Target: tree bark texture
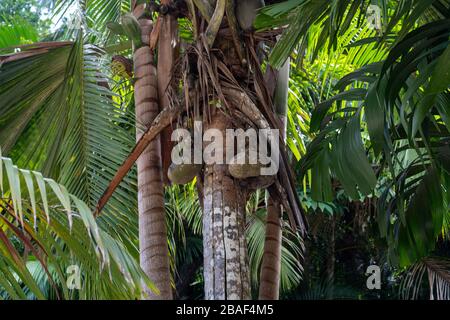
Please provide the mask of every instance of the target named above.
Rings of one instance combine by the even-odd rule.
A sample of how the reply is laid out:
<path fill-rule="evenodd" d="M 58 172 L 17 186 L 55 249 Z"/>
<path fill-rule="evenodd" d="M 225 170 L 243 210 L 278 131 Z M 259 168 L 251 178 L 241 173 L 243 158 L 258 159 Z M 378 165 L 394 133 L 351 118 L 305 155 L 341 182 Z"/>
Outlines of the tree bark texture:
<path fill-rule="evenodd" d="M 144 271 L 159 290 L 159 295 L 147 289 L 145 298 L 153 300 L 160 299 L 172 299 L 171 278 L 170 272 L 164 206 L 164 192 L 162 179 L 161 152 L 160 138 L 158 137 L 151 143 L 137 160 L 139 227 L 140 264 Z M 139 22 L 141 29 L 143 46 L 134 52 L 135 84 L 135 99 L 137 128 L 137 142 L 144 132 L 139 129 L 149 127 L 159 113 L 156 69 L 154 65 L 154 55 L 149 46 L 150 36 L 152 29 L 152 20 L 140 17 Z M 139 5 L 133 8 L 133 13 L 138 19 L 141 15 L 145 6 Z"/>
<path fill-rule="evenodd" d="M 259 297 L 260 300 L 279 300 L 280 273 L 281 269 L 281 254 L 282 240 L 281 217 L 282 212 L 280 203 L 268 198 L 267 210 L 266 231 L 263 258 L 261 268 L 260 280 Z"/>
<path fill-rule="evenodd" d="M 205 165 L 203 207 L 204 205 L 203 227 L 205 300 L 243 300 L 251 298 L 247 248 L 245 234 L 245 216 L 246 194 L 228 173 L 226 165 L 222 164 Z M 218 129 L 225 135 L 225 128 L 231 128 L 225 116 L 216 110 L 210 123 L 205 125 L 211 128 Z"/>

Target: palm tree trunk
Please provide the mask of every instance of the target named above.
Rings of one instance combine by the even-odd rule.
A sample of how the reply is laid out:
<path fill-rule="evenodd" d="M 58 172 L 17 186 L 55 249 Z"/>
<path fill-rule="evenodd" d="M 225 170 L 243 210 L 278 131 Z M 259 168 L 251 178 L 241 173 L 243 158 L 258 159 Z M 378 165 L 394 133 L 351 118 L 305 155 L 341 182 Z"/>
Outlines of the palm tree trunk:
<path fill-rule="evenodd" d="M 172 299 L 171 280 L 168 251 L 164 206 L 164 192 L 162 179 L 161 156 L 161 147 L 160 140 L 158 137 L 150 144 L 137 161 L 138 175 L 139 242 L 140 250 L 140 263 L 142 268 L 160 291 L 159 296 L 147 289 L 147 299 Z M 153 64 L 154 56 L 149 44 L 152 27 L 152 21 L 145 18 L 140 18 L 139 22 L 141 29 L 143 46 L 134 52 L 135 84 L 135 99 L 137 128 L 137 141 L 142 136 L 143 132 L 140 128 L 150 126 L 152 122 L 159 113 L 156 70 Z M 133 13 L 136 17 L 141 17 L 144 5 L 133 6 Z"/>
<path fill-rule="evenodd" d="M 206 165 L 204 177 L 204 188 L 203 205 L 204 209 L 203 224 L 205 300 L 238 300 L 251 299 L 246 240 L 245 235 L 245 216 L 246 194 L 227 172 L 226 165 L 219 164 Z M 216 110 L 208 127 L 220 130 L 225 135 L 225 128 L 231 128 L 225 116 Z"/>
<path fill-rule="evenodd" d="M 282 210 L 281 209 L 281 205 L 277 202 L 269 198 L 267 206 L 267 212 L 266 231 L 263 257 L 261 269 L 259 295 L 259 300 L 278 300 L 279 296 L 280 273 L 281 269 L 281 248 L 282 240 L 281 217 Z"/>
<path fill-rule="evenodd" d="M 263 258 L 261 267 L 259 297 L 260 300 L 279 300 L 279 295 L 281 264 L 282 230 L 282 207 L 280 203 L 269 198 L 267 205 L 267 211 L 266 232 Z M 283 67 L 277 72 L 276 79 L 275 95 L 274 100 L 275 112 L 280 119 L 283 126 L 281 134 L 286 135 L 287 100 L 288 96 L 290 63 L 290 59 L 288 59 Z"/>

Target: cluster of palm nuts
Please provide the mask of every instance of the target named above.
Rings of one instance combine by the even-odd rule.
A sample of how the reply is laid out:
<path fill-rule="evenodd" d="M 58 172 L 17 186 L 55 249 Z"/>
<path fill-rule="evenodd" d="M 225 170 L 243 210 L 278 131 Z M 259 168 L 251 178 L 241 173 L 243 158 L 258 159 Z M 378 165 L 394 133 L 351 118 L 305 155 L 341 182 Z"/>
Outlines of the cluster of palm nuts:
<path fill-rule="evenodd" d="M 275 176 L 261 176 L 262 168 L 270 166 L 268 156 L 258 153 L 258 146 L 249 145 L 250 139 L 246 139 L 245 136 L 239 137 L 239 135 L 234 142 L 234 151 L 232 156 L 226 155 L 231 160 L 226 164 L 229 175 L 250 189 L 256 189 L 268 187 L 274 182 Z M 172 184 L 184 185 L 193 181 L 195 177 L 199 176 L 203 170 L 204 164 L 197 164 L 193 162 L 194 152 L 200 152 L 194 148 L 194 136 L 201 136 L 201 132 L 196 134 L 194 130 L 199 130 L 199 127 L 195 125 L 202 116 L 189 116 L 184 114 L 178 122 L 177 127 L 188 130 L 191 135 L 191 161 L 188 163 L 176 164 L 172 162 L 168 170 L 168 177 Z M 239 144 L 236 140 L 245 141 L 245 146 L 238 151 Z M 243 133 L 249 128 L 242 128 Z M 225 156 L 226 151 L 223 150 Z M 197 118 L 197 121 L 192 120 Z M 225 136 L 223 140 L 225 143 Z"/>

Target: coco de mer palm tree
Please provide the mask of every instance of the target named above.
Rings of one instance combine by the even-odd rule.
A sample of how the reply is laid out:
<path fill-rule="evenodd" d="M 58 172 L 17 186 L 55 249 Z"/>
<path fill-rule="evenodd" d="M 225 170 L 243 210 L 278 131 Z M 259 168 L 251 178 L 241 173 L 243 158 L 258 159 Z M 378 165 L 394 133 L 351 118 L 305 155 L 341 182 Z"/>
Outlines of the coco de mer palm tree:
<path fill-rule="evenodd" d="M 183 71 L 192 82 L 188 85 L 187 102 L 193 115 L 186 114 L 193 119 L 203 119 L 203 128 L 212 129 L 226 137 L 226 129 L 267 129 L 280 127 L 279 121 L 275 118 L 270 97 L 267 92 L 260 68 L 258 52 L 261 42 L 254 39 L 252 24 L 257 10 L 261 5 L 260 1 L 245 2 L 217 0 L 219 1 L 199 1 L 203 6 L 189 7 L 189 16 L 195 27 L 195 42 L 186 49 L 185 62 Z M 198 180 L 203 212 L 203 239 L 205 299 L 251 299 L 247 245 L 245 236 L 246 214 L 246 205 L 249 195 L 260 186 L 262 176 L 236 175 L 221 158 L 219 163 L 207 163 L 198 176 Z M 282 159 L 280 179 L 286 182 L 282 187 L 275 176 L 266 186 L 272 186 L 273 196 L 281 202 L 283 197 L 277 192 L 288 193 L 288 201 L 284 196 L 284 205 L 290 212 L 293 222 L 301 230 L 304 226 L 296 197 L 290 189 L 293 183 L 288 180 L 286 163 Z M 240 20 L 235 16 L 239 11 Z M 256 94 L 255 99 L 249 96 Z M 260 110 L 266 108 L 266 113 Z"/>
<path fill-rule="evenodd" d="M 241 10 L 248 10 L 249 15 L 245 15 L 238 21 L 235 11 L 240 2 L 219 0 L 219 1 L 203 1 L 188 5 L 186 14 L 194 25 L 194 42 L 188 45 L 180 65 L 181 74 L 173 74 L 173 79 L 185 79 L 182 97 L 187 108 L 180 117 L 190 120 L 203 119 L 203 127 L 223 133 L 228 129 L 245 128 L 264 130 L 283 127 L 274 115 L 271 99 L 266 87 L 260 67 L 259 49 L 261 40 L 254 37 L 249 17 L 253 22 L 258 5 L 242 6 Z M 250 299 L 250 290 L 245 233 L 245 205 L 248 195 L 257 188 L 268 187 L 272 197 L 284 205 L 289 215 L 292 226 L 304 232 L 305 224 L 300 204 L 295 191 L 293 178 L 284 149 L 278 141 L 276 149 L 281 152 L 278 174 L 268 177 L 262 177 L 258 175 L 232 175 L 229 167 L 220 163 L 207 164 L 198 175 L 199 193 L 203 205 L 205 298 L 210 299 Z M 176 98 L 172 96 L 171 105 L 165 108 L 142 137 L 99 203 L 98 210 L 102 208 L 123 176 L 143 151 L 149 142 L 157 136 L 168 123 L 168 117 L 176 118 L 181 110 Z M 166 14 L 174 9 L 172 5 L 164 8 Z M 161 31 L 156 28 L 155 37 Z M 273 37 L 269 31 L 268 37 Z"/>
<path fill-rule="evenodd" d="M 403 266 L 418 261 L 410 277 L 420 280 L 425 270 L 429 273 L 431 297 L 448 298 L 448 262 L 423 257 L 434 250 L 436 243 L 448 241 L 448 136 L 449 30 L 448 1 L 382 1 L 389 21 L 372 33 L 358 23 L 364 20 L 365 8 L 373 1 L 266 1 L 281 3 L 262 11 L 263 31 L 252 35 L 250 22 L 240 20 L 249 16 L 243 8 L 258 8 L 255 1 L 187 1 L 181 15 L 189 20 L 186 29 L 193 31 L 185 47 L 187 56 L 182 67 L 173 69 L 174 78 L 187 80 L 174 83 L 174 90 L 191 81 L 188 93 L 166 96 L 181 103 L 183 108 L 161 102 L 164 85 L 158 86 L 159 114 L 142 136 L 135 150 L 142 152 L 169 124 L 200 116 L 206 128 L 279 127 L 272 115 L 271 92 L 261 80 L 260 44 L 273 42 L 278 32 L 274 27 L 288 28 L 272 53 L 270 63 L 278 66 L 294 51 L 295 61 L 309 69 L 323 46 L 337 46 L 342 54 L 337 58 L 322 54 L 333 63 L 319 64 L 317 77 L 324 80 L 320 92 L 308 93 L 315 85 L 312 80 L 303 87 L 305 96 L 317 96 L 321 102 L 314 110 L 310 125 L 314 140 L 300 163 L 300 175 L 312 169 L 314 198 L 333 200 L 329 178 L 333 174 L 353 200 L 372 192 L 377 178 L 384 181 L 377 216 L 381 233 L 388 241 L 390 260 Z M 88 286 L 81 288 L 79 298 L 140 298 L 141 274 L 126 251 L 133 251 L 136 244 L 133 215 L 137 197 L 133 192 L 133 182 L 123 185 L 111 200 L 109 208 L 93 222 L 90 211 L 111 175 L 132 147 L 126 143 L 126 128 L 131 128 L 122 109 L 113 105 L 102 70 L 108 70 L 101 63 L 102 50 L 87 43 L 90 39 L 81 33 L 74 33 L 67 43 L 35 43 L 21 47 L 19 52 L 0 57 L 0 143 L 19 166 L 39 170 L 64 183 L 70 191 L 37 173 L 15 168 L 10 158 L 1 158 L 0 165 L 6 172 L 6 193 L 2 195 L 0 239 L 4 254 L 0 258 L 3 275 L 1 298 L 46 298 L 46 293 L 28 269 L 44 271 L 58 298 L 75 298 L 63 287 L 59 288 L 53 277 L 62 281 L 61 273 L 56 278 L 48 274 L 48 261 L 61 272 L 68 263 L 79 262 L 91 272 L 86 273 Z M 241 205 L 241 199 L 232 195 L 227 188 L 237 182 L 235 189 L 246 195 L 262 183 L 260 177 L 235 177 L 229 167 L 212 164 L 196 173 L 202 205 L 206 202 L 205 190 L 217 190 L 218 222 L 228 220 L 227 212 Z M 245 276 L 231 267 L 230 275 L 236 287 L 229 296 L 222 278 L 229 278 L 220 264 L 234 255 L 225 256 L 227 249 L 209 250 L 213 266 L 204 276 L 219 277 L 208 282 L 209 297 L 245 297 Z M 294 207 L 284 175 L 285 167 L 276 178 L 265 182 L 274 203 L 281 202 L 295 223 Z M 122 11 L 123 1 L 95 0 L 95 16 L 114 17 L 130 11 L 129 5 Z M 170 5 L 157 11 L 162 16 L 175 14 Z M 324 72 L 330 65 L 343 70 L 339 75 Z M 135 43 L 148 42 L 150 30 L 146 30 Z M 276 245 L 266 252 L 279 252 L 279 230 L 277 226 Z M 231 235 L 242 228 L 240 224 L 229 222 Z M 211 176 L 219 177 L 217 186 L 208 182 L 207 169 Z M 269 220 L 280 217 L 278 209 L 269 213 Z M 49 250 L 37 249 L 29 239 L 42 244 Z M 337 82 L 348 70 L 363 67 Z M 233 238 L 225 243 L 236 249 L 237 241 Z M 276 280 L 272 284 L 270 298 L 276 295 Z M 220 241 L 226 232 L 219 230 L 215 242 Z M 99 266 L 108 266 L 113 280 Z M 82 1 L 82 15 L 86 15 L 86 1 Z M 45 199 L 48 191 L 57 201 Z M 237 5 L 237 21 L 231 5 Z M 229 266 L 236 266 L 238 261 L 230 259 Z M 38 219 L 37 234 L 32 224 Z M 407 159 L 398 158 L 407 150 Z M 215 214 L 216 210 L 208 208 L 205 212 Z M 407 278 L 408 286 L 416 281 Z M 137 15 L 138 20 L 150 17 Z M 115 262 L 108 264 L 108 255 Z M 26 249 L 21 257 L 22 244 Z M 277 258 L 270 265 L 277 265 Z"/>

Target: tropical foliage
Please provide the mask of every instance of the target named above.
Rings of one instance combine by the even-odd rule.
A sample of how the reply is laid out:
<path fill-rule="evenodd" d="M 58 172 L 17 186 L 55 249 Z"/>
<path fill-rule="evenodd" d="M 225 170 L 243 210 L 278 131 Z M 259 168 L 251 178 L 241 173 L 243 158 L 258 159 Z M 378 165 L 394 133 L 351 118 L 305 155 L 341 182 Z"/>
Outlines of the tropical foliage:
<path fill-rule="evenodd" d="M 283 219 L 280 290 L 282 298 L 315 299 L 348 298 L 450 298 L 449 232 L 450 228 L 449 192 L 450 180 L 450 0 L 402 0 L 398 1 L 290 0 L 286 1 L 267 1 L 254 23 L 255 35 L 276 34 L 262 46 L 266 56 L 260 70 L 280 67 L 291 57 L 289 85 L 286 143 L 289 149 L 289 158 L 296 175 L 296 189 L 309 224 L 306 237 L 293 229 L 287 216 Z M 99 216 L 94 214 L 97 203 L 134 146 L 136 128 L 143 129 L 135 115 L 133 79 L 125 72 L 110 63 L 115 55 L 132 58 L 132 44 L 126 34 L 113 31 L 124 15 L 131 11 L 130 1 L 108 0 L 59 0 L 48 2 L 56 16 L 65 16 L 67 26 L 55 34 L 53 42 L 38 27 L 15 16 L 5 16 L 0 22 L 0 164 L 0 273 L 0 299 L 94 299 L 99 298 L 122 299 L 140 298 L 145 286 L 157 291 L 140 268 L 137 205 L 137 173 L 134 167 L 125 177 Z M 166 187 L 165 207 L 172 280 L 178 298 L 203 298 L 202 208 L 195 181 L 184 186 Z M 264 249 L 267 191 L 259 189 L 248 201 L 246 209 L 246 230 L 253 297 L 257 295 Z M 381 292 L 368 291 L 365 285 L 365 271 L 369 264 L 381 265 L 385 286 Z M 185 17 L 179 17 L 180 40 L 186 45 L 194 43 L 196 24 Z M 81 290 L 72 289 L 67 281 L 67 268 L 74 265 L 80 268 L 83 278 Z M 200 1 L 185 1 L 189 8 L 203 8 Z"/>

